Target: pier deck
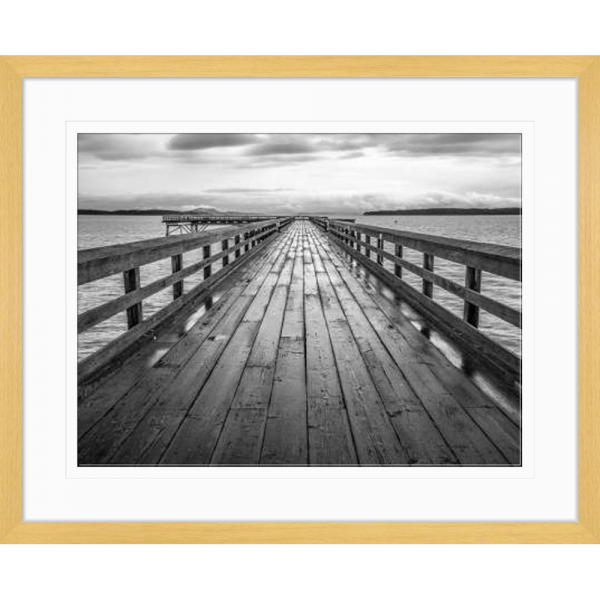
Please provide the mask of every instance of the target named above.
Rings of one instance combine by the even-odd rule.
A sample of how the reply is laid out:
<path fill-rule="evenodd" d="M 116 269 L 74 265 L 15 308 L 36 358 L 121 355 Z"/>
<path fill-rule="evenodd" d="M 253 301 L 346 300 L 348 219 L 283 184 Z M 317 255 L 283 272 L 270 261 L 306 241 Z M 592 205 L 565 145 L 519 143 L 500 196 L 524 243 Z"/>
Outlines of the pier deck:
<path fill-rule="evenodd" d="M 175 320 L 172 328 L 141 348 L 79 401 L 79 465 L 144 465 L 495 465 L 520 464 L 520 425 L 407 320 L 397 306 L 353 272 L 339 250 L 323 230 L 308 220 L 295 220 L 222 285 L 221 298 L 182 335 L 182 323 Z"/>

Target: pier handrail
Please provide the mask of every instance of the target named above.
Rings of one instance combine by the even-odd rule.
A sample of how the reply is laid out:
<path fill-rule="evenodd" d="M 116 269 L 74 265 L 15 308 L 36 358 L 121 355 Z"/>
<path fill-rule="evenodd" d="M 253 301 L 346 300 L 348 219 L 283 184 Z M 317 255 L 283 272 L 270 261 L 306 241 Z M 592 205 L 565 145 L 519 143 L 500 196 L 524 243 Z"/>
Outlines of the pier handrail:
<path fill-rule="evenodd" d="M 242 226 L 228 226 L 202 233 L 156 238 L 135 242 L 82 250 L 78 251 L 78 286 L 123 272 L 124 294 L 78 315 L 78 335 L 121 312 L 126 311 L 128 331 L 84 359 L 78 364 L 78 378 L 81 382 L 92 373 L 106 365 L 176 312 L 186 302 L 194 299 L 223 278 L 239 264 L 239 260 L 251 255 L 259 245 L 290 222 L 292 218 L 282 218 L 262 221 Z M 142 286 L 140 278 L 140 267 L 167 258 L 171 258 L 172 274 Z M 169 287 L 173 287 L 173 300 L 147 319 L 143 318 L 142 301 L 147 298 Z M 203 269 L 203 280 L 184 295 L 184 279 Z M 203 248 L 203 259 L 183 267 L 183 254 Z M 218 261 L 223 265 L 220 270 L 213 274 L 212 265 Z M 212 253 L 212 245 L 220 242 L 221 252 Z"/>
<path fill-rule="evenodd" d="M 178 214 L 174 215 L 162 215 L 162 222 L 185 222 L 202 221 L 219 223 L 236 222 L 252 222 L 270 220 L 284 217 L 253 215 L 212 215 L 190 214 Z"/>
<path fill-rule="evenodd" d="M 372 270 L 394 289 L 398 291 L 413 307 L 478 353 L 482 353 L 502 365 L 502 369 L 515 379 L 520 380 L 521 359 L 498 343 L 479 331 L 480 309 L 518 328 L 522 325 L 521 312 L 481 292 L 482 273 L 485 272 L 520 282 L 522 261 L 520 248 L 397 230 L 322 218 L 312 218 L 313 222 L 319 225 L 352 256 Z M 465 265 L 465 283 L 462 285 L 434 272 L 434 257 Z M 433 299 L 434 285 L 463 300 L 463 319 L 458 317 Z M 423 253 L 422 267 L 403 258 L 404 247 Z M 401 279 L 404 268 L 422 279 L 421 291 Z M 392 263 L 393 270 L 385 268 L 384 259 Z M 386 243 L 393 247 L 386 249 Z"/>

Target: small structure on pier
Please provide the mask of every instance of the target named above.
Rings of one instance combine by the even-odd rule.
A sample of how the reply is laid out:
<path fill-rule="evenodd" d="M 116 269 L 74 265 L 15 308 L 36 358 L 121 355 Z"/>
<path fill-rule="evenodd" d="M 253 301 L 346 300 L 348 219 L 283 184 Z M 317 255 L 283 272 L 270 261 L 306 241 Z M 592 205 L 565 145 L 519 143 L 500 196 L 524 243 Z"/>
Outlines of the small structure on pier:
<path fill-rule="evenodd" d="M 202 232 L 211 226 L 220 225 L 226 225 L 243 224 L 283 218 L 282 217 L 253 215 L 206 215 L 191 213 L 192 214 L 163 215 L 162 221 L 166 226 L 166 237 L 173 233 L 185 234 Z"/>

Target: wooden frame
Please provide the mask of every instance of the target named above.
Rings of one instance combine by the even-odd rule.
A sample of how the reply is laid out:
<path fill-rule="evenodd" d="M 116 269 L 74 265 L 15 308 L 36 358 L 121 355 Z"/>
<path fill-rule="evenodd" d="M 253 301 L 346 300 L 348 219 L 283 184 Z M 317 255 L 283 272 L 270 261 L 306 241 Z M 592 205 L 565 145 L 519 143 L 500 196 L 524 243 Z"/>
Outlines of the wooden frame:
<path fill-rule="evenodd" d="M 596 308 L 600 290 L 596 256 L 600 250 L 600 87 L 600 56 L 453 57 L 449 56 L 396 57 L 236 56 L 179 57 L 109 56 L 8 56 L 0 58 L 0 257 L 0 327 L 3 335 L 0 347 L 0 539 L 5 543 L 599 543 L 600 537 L 600 403 L 598 399 L 600 364 L 600 311 Z M 579 107 L 579 181 L 579 349 L 578 522 L 480 523 L 104 523 L 22 522 L 21 315 L 21 287 L 22 77 L 305 77 L 578 77 Z"/>

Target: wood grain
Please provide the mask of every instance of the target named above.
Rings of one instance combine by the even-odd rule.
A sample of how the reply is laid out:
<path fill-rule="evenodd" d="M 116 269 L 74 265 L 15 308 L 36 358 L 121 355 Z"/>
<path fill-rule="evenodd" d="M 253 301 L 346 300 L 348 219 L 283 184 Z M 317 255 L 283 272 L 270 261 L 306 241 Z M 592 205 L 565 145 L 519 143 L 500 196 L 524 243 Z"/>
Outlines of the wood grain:
<path fill-rule="evenodd" d="M 103 382 L 79 404 L 79 464 L 188 464 L 239 465 L 278 464 L 278 445 L 288 457 L 309 444 L 308 460 L 295 464 L 325 466 L 354 462 L 362 465 L 463 464 L 520 464 L 520 430 L 489 397 L 415 329 L 397 307 L 385 309 L 376 303 L 381 294 L 368 295 L 361 281 L 335 251 L 337 247 L 313 222 L 297 220 L 278 236 L 272 251 L 251 262 L 258 271 L 255 277 L 227 277 L 235 299 L 226 312 L 215 305 L 188 335 L 176 328 L 164 332 L 172 345 L 161 362 L 138 367 L 141 372 L 132 378 L 129 364 L 120 365 L 131 385 L 124 393 L 107 395 Z M 280 376 L 286 355 L 280 353 L 283 333 L 296 333 L 296 353 L 287 356 L 305 377 L 301 383 L 296 376 L 298 398 L 275 389 L 276 372 L 287 393 L 289 375 Z M 284 398 L 291 403 L 299 422 L 287 423 Z M 513 393 L 509 405 L 519 406 L 519 392 Z M 260 460 L 266 443 L 268 460 Z"/>
<path fill-rule="evenodd" d="M 4 538 L 3 543 L 52 544 L 296 544 L 481 544 L 546 544 L 550 543 L 571 544 L 592 544 L 599 542 L 581 523 L 540 522 L 536 523 L 466 523 L 326 522 L 298 523 L 294 522 L 202 523 L 85 523 L 47 523 L 28 522 L 21 523 Z"/>
<path fill-rule="evenodd" d="M 21 231 L 22 123 L 21 116 L 22 96 L 20 75 L 0 59 L 0 208 L 2 216 L 0 220 L 0 330 L 2 337 L 0 347 L 0 540 L 21 521 L 22 499 L 22 413 L 21 402 L 22 388 L 21 384 L 22 370 L 22 261 L 21 250 L 22 244 Z"/>
<path fill-rule="evenodd" d="M 600 389 L 600 353 L 598 342 L 600 335 L 600 311 L 598 307 L 600 288 L 600 276 L 597 257 L 600 253 L 600 138 L 600 58 L 579 78 L 579 146 L 578 159 L 579 221 L 578 225 L 579 243 L 579 286 L 578 290 L 579 314 L 579 359 L 578 363 L 579 381 L 578 391 L 579 395 L 578 415 L 579 423 L 579 519 L 600 541 L 600 402 L 597 394 Z"/>
<path fill-rule="evenodd" d="M 0 59 L 0 203 L 4 219 L 0 220 L 0 285 L 0 325 L 4 339 L 0 349 L 0 376 L 2 394 L 0 411 L 0 539 L 5 543 L 509 543 L 598 543 L 600 539 L 600 404 L 596 397 L 600 384 L 600 350 L 596 341 L 600 333 L 600 313 L 597 309 L 600 280 L 595 258 L 600 250 L 597 233 L 600 229 L 600 174 L 596 165 L 600 164 L 600 64 L 597 56 L 455 57 L 143 57 L 11 56 Z M 44 523 L 22 522 L 21 432 L 21 77 L 103 77 L 199 77 L 204 76 L 311 77 L 579 77 L 579 473 L 578 522 L 488 523 Z"/>
<path fill-rule="evenodd" d="M 594 62 L 595 56 L 5 56 L 6 61 L 24 77 L 575 77 Z"/>

